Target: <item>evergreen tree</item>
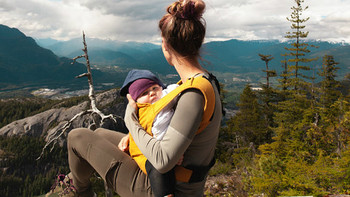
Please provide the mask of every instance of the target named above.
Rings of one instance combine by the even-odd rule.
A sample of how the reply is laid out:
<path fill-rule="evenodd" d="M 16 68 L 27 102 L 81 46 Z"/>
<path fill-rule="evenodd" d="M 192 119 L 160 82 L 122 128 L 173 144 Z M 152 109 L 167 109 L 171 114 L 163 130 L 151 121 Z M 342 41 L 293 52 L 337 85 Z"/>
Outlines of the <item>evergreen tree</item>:
<path fill-rule="evenodd" d="M 225 162 L 237 167 L 240 166 L 246 166 L 250 164 L 256 152 L 256 148 L 267 141 L 266 139 L 271 138 L 266 127 L 262 110 L 261 106 L 258 101 L 257 93 L 251 89 L 251 87 L 248 83 L 240 96 L 240 101 L 236 104 L 239 110 L 231 119 L 227 121 L 227 127 L 222 127 L 220 134 L 216 153 L 217 157 L 220 161 Z"/>
<path fill-rule="evenodd" d="M 286 47 L 284 48 L 288 51 L 283 56 L 290 57 L 287 61 L 288 65 L 288 79 L 286 83 L 287 87 L 294 88 L 294 90 L 307 88 L 308 84 L 305 84 L 305 79 L 310 79 L 311 77 L 307 75 L 304 71 L 310 71 L 310 65 L 306 64 L 316 59 L 306 58 L 306 55 L 311 51 L 307 48 L 310 46 L 313 47 L 313 46 L 302 40 L 308 37 L 309 31 L 303 31 L 305 27 L 304 23 L 308 21 L 310 17 L 304 18 L 301 17 L 303 11 L 308 10 L 308 5 L 304 9 L 301 4 L 304 3 L 304 0 L 294 0 L 297 5 L 292 7 L 292 13 L 289 19 L 287 16 L 287 21 L 291 22 L 291 26 L 292 32 L 286 32 L 287 35 L 285 37 L 293 41 L 290 48 Z"/>
<path fill-rule="evenodd" d="M 318 131 L 318 136 L 323 137 L 319 140 L 318 144 L 322 144 L 318 148 L 323 150 L 328 154 L 336 153 L 340 156 L 345 144 L 347 144 L 346 140 L 342 140 L 348 138 L 346 133 L 344 133 L 344 128 L 341 123 L 344 122 L 344 117 L 347 111 L 347 103 L 340 90 L 340 82 L 336 80 L 336 72 L 340 68 L 336 66 L 339 64 L 335 61 L 333 56 L 325 55 L 323 58 L 323 63 L 322 68 L 318 74 L 322 77 L 319 90 L 320 97 L 318 110 L 320 115 L 320 124 L 315 126 L 319 126 Z"/>
<path fill-rule="evenodd" d="M 286 58 L 286 55 L 285 54 L 281 55 L 284 56 L 284 60 L 281 61 L 282 73 L 280 74 L 281 78 L 281 79 L 277 80 L 279 81 L 281 85 L 279 86 L 281 87 L 283 92 L 287 90 L 288 88 L 289 75 L 288 72 L 288 66 Z"/>
<path fill-rule="evenodd" d="M 314 108 L 310 99 L 308 89 L 310 87 L 310 83 L 304 80 L 312 78 L 303 74 L 302 71 L 310 70 L 310 66 L 304 64 L 314 60 L 305 58 L 306 53 L 309 53 L 308 46 L 309 46 L 306 42 L 302 42 L 302 39 L 306 38 L 309 32 L 302 32 L 306 25 L 302 25 L 310 18 L 303 19 L 301 18 L 302 12 L 308 8 L 307 6 L 305 9 L 301 5 L 305 0 L 294 0 L 297 5 L 292 7 L 292 12 L 291 17 L 286 19 L 291 23 L 292 32 L 287 32 L 286 38 L 294 40 L 291 44 L 291 48 L 285 48 L 288 52 L 283 56 L 290 57 L 283 62 L 287 73 L 283 73 L 283 80 L 282 88 L 285 90 L 281 92 L 281 97 L 283 98 L 276 106 L 275 119 L 276 127 L 273 129 L 276 135 L 272 147 L 277 148 L 276 151 L 280 152 L 283 154 L 290 154 L 294 156 L 297 154 L 304 155 L 308 151 L 307 144 L 305 141 L 305 137 L 307 130 L 313 122 L 314 114 Z M 279 146 L 283 144 L 283 148 Z M 300 150 L 301 152 L 295 151 Z"/>
<path fill-rule="evenodd" d="M 247 84 L 242 93 L 240 97 L 240 101 L 237 105 L 239 110 L 235 116 L 231 118 L 228 122 L 228 128 L 230 128 L 230 132 L 233 137 L 234 141 L 236 141 L 236 147 L 248 147 L 252 145 L 257 146 L 266 142 L 269 137 L 267 131 L 266 126 L 264 123 L 264 119 L 261 106 L 258 102 L 257 94 L 252 90 L 250 85 Z"/>
<path fill-rule="evenodd" d="M 275 58 L 270 55 L 266 55 L 260 54 L 258 55 L 262 58 L 260 59 L 265 62 L 266 70 L 264 70 L 262 71 L 266 73 L 266 87 L 269 88 L 270 86 L 270 79 L 271 77 L 275 77 L 276 75 L 276 71 L 274 70 L 269 70 L 269 66 L 268 65 L 269 61 L 270 61 Z"/>
<path fill-rule="evenodd" d="M 261 70 L 266 73 L 266 84 L 261 85 L 262 89 L 259 93 L 259 99 L 261 103 L 264 116 L 265 124 L 265 125 L 268 131 L 269 130 L 267 135 L 266 138 L 266 142 L 270 142 L 272 135 L 272 131 L 270 127 L 274 126 L 273 125 L 273 116 L 274 108 L 272 104 L 271 106 L 271 102 L 274 103 L 277 101 L 277 96 L 276 92 L 270 85 L 270 78 L 278 76 L 277 75 L 275 70 L 270 70 L 269 67 L 268 63 L 273 59 L 275 58 L 270 55 L 266 55 L 260 54 L 258 55 L 262 58 L 260 59 L 265 62 L 265 64 L 266 70 Z"/>
<path fill-rule="evenodd" d="M 337 74 L 336 76 L 336 72 L 340 68 L 336 66 L 340 63 L 335 62 L 334 57 L 329 55 L 325 55 L 323 58 L 322 70 L 318 73 L 323 79 L 321 82 L 321 92 L 320 101 L 322 105 L 324 108 L 328 108 L 340 97 L 341 93 L 339 89 L 340 87 L 340 82 L 336 80 Z"/>

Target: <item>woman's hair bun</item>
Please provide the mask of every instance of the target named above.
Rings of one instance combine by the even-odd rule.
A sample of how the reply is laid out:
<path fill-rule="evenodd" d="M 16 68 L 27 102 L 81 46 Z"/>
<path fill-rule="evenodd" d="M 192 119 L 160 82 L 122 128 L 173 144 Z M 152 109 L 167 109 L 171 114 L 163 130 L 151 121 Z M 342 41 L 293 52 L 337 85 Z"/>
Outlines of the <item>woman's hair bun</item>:
<path fill-rule="evenodd" d="M 188 5 L 189 4 L 194 4 L 194 16 L 192 17 L 198 18 L 202 17 L 203 14 L 205 10 L 205 3 L 201 0 L 188 0 L 186 4 Z"/>
<path fill-rule="evenodd" d="M 205 21 L 202 17 L 205 9 L 205 3 L 201 0 L 177 0 L 170 5 L 167 9 L 168 14 L 165 14 L 159 22 L 159 29 L 161 30 L 161 34 L 168 46 L 179 54 L 185 57 L 198 57 L 200 48 L 204 40 L 205 34 L 206 32 Z"/>
<path fill-rule="evenodd" d="M 202 16 L 204 12 L 205 8 L 205 3 L 201 0 L 179 0 L 171 5 L 168 9 L 168 13 L 179 18 L 187 20 L 192 19 L 197 19 L 199 20 Z"/>

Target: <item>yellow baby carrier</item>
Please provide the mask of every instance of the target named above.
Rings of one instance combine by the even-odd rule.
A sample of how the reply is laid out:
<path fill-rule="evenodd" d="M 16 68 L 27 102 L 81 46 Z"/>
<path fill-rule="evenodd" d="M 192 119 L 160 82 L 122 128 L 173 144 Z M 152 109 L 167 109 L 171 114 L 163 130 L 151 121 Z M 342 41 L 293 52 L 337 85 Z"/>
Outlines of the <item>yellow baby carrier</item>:
<path fill-rule="evenodd" d="M 184 83 L 181 81 L 178 82 L 179 86 L 161 99 L 156 102 L 152 104 L 147 103 L 143 104 L 138 103 L 139 113 L 139 121 L 142 127 L 146 130 L 148 134 L 152 135 L 151 131 L 153 122 L 158 113 L 165 107 L 177 96 L 182 92 L 188 89 L 197 89 L 203 93 L 205 101 L 204 106 L 204 114 L 198 130 L 196 134 L 200 133 L 205 127 L 209 124 L 214 112 L 215 104 L 215 93 L 211 83 L 205 76 L 198 76 L 190 78 Z M 129 151 L 131 156 L 136 162 L 142 171 L 147 174 L 145 166 L 147 159 L 142 153 L 137 146 L 131 135 L 129 133 L 130 137 L 129 146 Z M 193 170 L 187 169 L 181 166 L 175 166 L 175 176 L 178 181 L 186 182 L 190 182 L 191 176 L 193 176 Z M 209 168 L 213 165 L 213 161 L 212 163 Z"/>

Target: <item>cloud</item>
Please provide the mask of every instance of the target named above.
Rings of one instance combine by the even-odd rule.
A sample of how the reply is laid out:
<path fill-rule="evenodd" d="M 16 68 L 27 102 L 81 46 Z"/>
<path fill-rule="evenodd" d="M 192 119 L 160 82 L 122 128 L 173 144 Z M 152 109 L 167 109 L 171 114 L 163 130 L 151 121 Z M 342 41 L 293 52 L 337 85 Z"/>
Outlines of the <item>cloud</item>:
<path fill-rule="evenodd" d="M 159 20 L 166 11 L 166 7 L 174 1 L 171 0 L 47 0 L 0 0 L 0 24 L 18 28 L 29 36 L 37 38 L 51 38 L 65 40 L 81 36 L 83 29 L 89 37 L 107 39 L 160 42 L 157 24 Z M 295 4 L 293 0 L 271 0 L 267 1 L 261 0 L 205 0 L 207 7 L 204 17 L 207 24 L 207 40 L 238 39 L 246 40 L 251 39 L 283 39 L 286 31 L 290 31 L 290 24 L 286 19 L 291 13 L 291 7 Z M 350 29 L 349 25 L 350 19 L 350 0 L 308 0 L 303 5 L 310 8 L 303 13 L 302 17 L 310 17 L 305 30 L 310 32 L 309 38 L 336 41 L 344 40 L 350 43 Z"/>
<path fill-rule="evenodd" d="M 309 9 L 304 13 L 310 17 L 307 26 L 308 30 L 310 31 L 310 35 L 315 39 L 327 40 L 332 41 L 345 41 L 350 43 L 350 28 L 348 24 L 350 24 L 350 15 L 349 11 L 350 7 L 350 0 L 337 0 L 331 1 L 323 0 L 319 2 L 314 0 L 309 3 Z"/>
<path fill-rule="evenodd" d="M 0 11 L 2 12 L 6 12 L 10 11 L 14 9 L 14 6 L 10 4 L 10 3 L 6 1 L 2 2 L 0 0 Z"/>
<path fill-rule="evenodd" d="M 236 1 L 232 2 L 223 0 L 207 0 L 208 9 L 207 12 L 208 32 L 208 37 L 212 39 L 222 36 L 228 38 L 234 38 L 246 40 L 249 39 L 275 39 L 284 40 L 285 32 L 290 31 L 290 23 L 286 19 L 292 12 L 291 7 L 296 5 L 293 0 L 288 1 L 272 0 L 266 1 L 258 0 Z M 350 43 L 349 20 L 350 22 L 350 0 L 336 0 L 332 1 L 324 0 L 309 0 L 304 3 L 303 7 L 310 6 L 307 10 L 303 12 L 302 18 L 310 17 L 309 21 L 305 22 L 306 27 L 305 31 L 310 31 L 308 38 L 318 40 L 339 41 L 344 40 Z"/>
<path fill-rule="evenodd" d="M 84 6 L 92 10 L 98 10 L 105 14 L 112 14 L 112 15 L 128 17 L 138 20 L 142 19 L 143 20 L 150 20 L 158 19 L 162 15 L 161 11 L 165 9 L 169 2 L 156 0 L 141 1 L 119 0 L 121 1 L 101 0 L 80 0 L 80 5 Z M 69 0 L 64 1 L 69 2 Z"/>
<path fill-rule="evenodd" d="M 207 2 L 208 7 L 206 17 L 207 15 L 208 29 L 208 36 L 214 38 L 221 35 L 225 35 L 229 38 L 234 38 L 246 40 L 253 39 L 279 39 L 284 33 L 283 28 L 288 29 L 288 24 L 285 19 L 286 15 L 290 8 L 289 4 L 282 6 L 279 0 L 270 0 L 268 4 L 264 1 L 251 0 L 243 1 L 234 1 L 234 3 L 226 3 L 229 1 L 216 1 L 212 0 Z"/>

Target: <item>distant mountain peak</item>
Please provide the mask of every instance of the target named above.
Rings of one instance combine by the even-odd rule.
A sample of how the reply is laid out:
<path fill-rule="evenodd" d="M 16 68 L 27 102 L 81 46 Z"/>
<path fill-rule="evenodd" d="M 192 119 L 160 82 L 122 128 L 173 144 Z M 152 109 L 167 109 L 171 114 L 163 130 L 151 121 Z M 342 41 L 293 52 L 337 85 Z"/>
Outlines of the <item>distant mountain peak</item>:
<path fill-rule="evenodd" d="M 0 39 L 10 39 L 22 37 L 23 39 L 23 37 L 27 37 L 26 35 L 16 28 L 11 28 L 5 25 L 0 24 Z"/>

